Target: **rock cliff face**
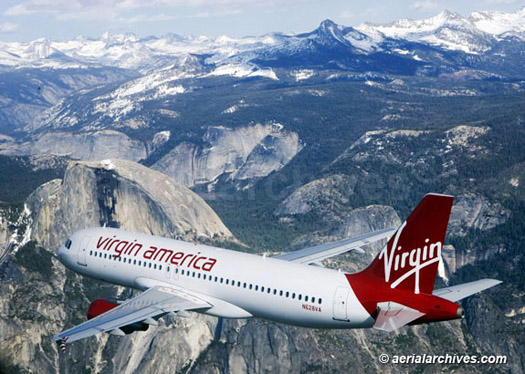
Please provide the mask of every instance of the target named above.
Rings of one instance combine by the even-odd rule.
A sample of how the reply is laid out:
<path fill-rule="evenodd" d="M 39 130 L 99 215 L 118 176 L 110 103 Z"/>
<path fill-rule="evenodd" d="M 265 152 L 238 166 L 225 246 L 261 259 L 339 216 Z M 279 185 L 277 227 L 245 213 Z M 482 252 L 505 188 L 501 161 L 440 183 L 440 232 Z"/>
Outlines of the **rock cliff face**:
<path fill-rule="evenodd" d="M 510 215 L 510 211 L 504 208 L 498 203 L 491 203 L 484 197 L 472 193 L 463 195 L 456 197 L 451 214 L 448 231 L 450 235 L 461 236 L 465 236 L 467 229 L 484 230 L 488 230 L 506 222 Z"/>
<path fill-rule="evenodd" d="M 72 162 L 66 172 L 63 180 L 54 180 L 43 185 L 32 194 L 28 200 L 27 205 L 31 213 L 32 225 L 31 238 L 46 248 L 54 249 L 71 233 L 80 228 L 107 225 L 151 234 L 158 233 L 171 237 L 178 236 L 193 240 L 197 237 L 223 239 L 233 239 L 232 235 L 209 206 L 198 196 L 186 188 L 179 185 L 167 176 L 130 161 L 118 160 L 105 160 L 100 162 Z"/>
<path fill-rule="evenodd" d="M 339 237 L 344 238 L 367 233 L 390 227 L 396 228 L 400 226 L 401 220 L 393 208 L 389 206 L 379 205 L 372 205 L 366 207 L 358 208 L 351 211 L 344 217 L 341 225 L 334 230 L 334 235 Z"/>
<path fill-rule="evenodd" d="M 429 131 L 400 129 L 392 131 L 381 130 L 367 131 L 344 152 L 331 163 L 337 164 L 345 160 L 354 162 L 359 165 L 365 165 L 370 162 L 375 162 L 379 161 L 385 165 L 396 168 L 401 167 L 414 171 L 416 177 L 421 180 L 427 178 L 426 172 L 432 165 L 441 164 L 441 176 L 454 175 L 458 173 L 457 166 L 459 155 L 471 158 L 487 152 L 487 147 L 481 142 L 490 132 L 490 127 L 484 127 L 460 125 L 444 131 L 427 130 Z M 407 149 L 415 150 L 407 153 Z"/>
<path fill-rule="evenodd" d="M 318 211 L 323 214 L 333 213 L 343 208 L 350 206 L 350 195 L 352 195 L 355 182 L 354 178 L 346 175 L 340 175 L 336 174 L 321 179 L 315 180 L 300 187 L 284 200 L 275 211 L 276 215 L 281 216 L 301 214 L 305 214 L 314 211 Z"/>
<path fill-rule="evenodd" d="M 285 165 L 303 148 L 297 133 L 284 131 L 281 125 L 270 123 L 237 128 L 215 127 L 208 128 L 202 140 L 205 145 L 183 142 L 154 164 L 152 168 L 173 177 L 176 181 L 189 187 L 214 183 L 221 175 L 227 175 L 231 180 L 240 182 L 266 176 L 273 171 L 279 170 Z"/>
<path fill-rule="evenodd" d="M 446 238 L 465 237 L 470 230 L 476 230 L 480 232 L 487 231 L 506 222 L 512 213 L 509 210 L 503 207 L 500 203 L 488 201 L 485 197 L 472 193 L 468 193 L 455 197 L 452 209 Z M 451 245 L 446 245 L 443 250 L 443 258 L 446 264 L 446 275 L 449 276 L 462 267 L 466 265 L 475 263 L 476 261 L 485 260 L 497 253 L 502 252 L 505 248 L 493 245 L 476 251 L 461 251 L 457 250 Z"/>
<path fill-rule="evenodd" d="M 99 160 L 105 158 L 118 158 L 136 161 L 143 159 L 147 156 L 146 146 L 143 142 L 132 139 L 120 132 L 111 130 L 104 130 L 100 131 L 78 133 L 58 132 L 48 133 L 38 138 L 31 148 L 32 155 L 46 155 L 50 154 L 68 156 L 73 159 L 88 160 Z"/>
<path fill-rule="evenodd" d="M 4 130 L 25 127 L 25 130 L 31 131 L 36 128 L 31 124 L 46 110 L 59 103 L 66 97 L 71 94 L 106 84 L 111 84 L 130 79 L 138 74 L 128 70 L 100 67 L 92 69 L 61 69 L 53 71 L 54 69 L 31 69 L 16 68 L 8 73 L 3 65 L 1 74 L 2 89 L 0 93 L 0 128 Z"/>
<path fill-rule="evenodd" d="M 162 174 L 130 161 L 107 160 L 100 162 L 71 162 L 62 180 L 53 180 L 39 187 L 27 200 L 26 218 L 30 221 L 26 237 L 33 240 L 2 262 L 0 269 L 0 330 L 2 334 L 0 345 L 0 369 L 16 372 L 23 369 L 41 373 L 76 373 L 88 370 L 97 373 L 121 372 L 134 373 L 180 370 L 193 362 L 212 340 L 217 319 L 200 315 L 173 321 L 174 326 L 166 326 L 164 322 L 159 327 L 144 334 L 136 334 L 130 339 L 117 339 L 100 336 L 78 344 L 65 356 L 59 355 L 51 336 L 65 327 L 83 321 L 89 302 L 98 297 L 116 296 L 120 291 L 117 287 L 81 277 L 67 270 L 55 259 L 53 252 L 70 233 L 80 228 L 105 224 L 116 227 L 171 237 L 179 236 L 191 240 L 199 239 L 233 240 L 233 236 L 207 204 L 194 193 Z M 0 239 L 5 250 L 11 234 L 3 218 L 0 222 Z"/>

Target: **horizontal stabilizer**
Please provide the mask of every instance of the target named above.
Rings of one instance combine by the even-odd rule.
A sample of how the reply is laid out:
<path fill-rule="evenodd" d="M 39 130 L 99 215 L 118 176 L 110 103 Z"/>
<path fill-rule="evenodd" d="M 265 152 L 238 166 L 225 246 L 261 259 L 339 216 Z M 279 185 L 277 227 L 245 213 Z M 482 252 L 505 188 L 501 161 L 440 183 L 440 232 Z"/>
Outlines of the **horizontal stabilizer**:
<path fill-rule="evenodd" d="M 480 280 L 471 282 L 449 287 L 439 289 L 434 291 L 433 295 L 437 296 L 450 301 L 455 302 L 479 292 L 497 285 L 503 282 L 498 280 L 492 279 L 482 279 Z"/>
<path fill-rule="evenodd" d="M 378 315 L 375 323 L 373 327 L 376 329 L 390 332 L 398 329 L 424 315 L 425 314 L 411 308 L 394 302 L 383 302 L 378 304 Z"/>

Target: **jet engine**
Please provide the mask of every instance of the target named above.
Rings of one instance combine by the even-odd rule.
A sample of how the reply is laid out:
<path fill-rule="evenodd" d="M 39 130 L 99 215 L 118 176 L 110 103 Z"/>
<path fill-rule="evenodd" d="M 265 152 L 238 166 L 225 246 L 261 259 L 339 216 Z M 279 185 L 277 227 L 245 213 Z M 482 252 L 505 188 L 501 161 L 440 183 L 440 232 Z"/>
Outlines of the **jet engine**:
<path fill-rule="evenodd" d="M 96 317 L 116 307 L 123 302 L 123 301 L 112 298 L 101 298 L 93 301 L 89 306 L 87 316 L 88 320 Z M 136 331 L 145 331 L 149 328 L 149 324 L 142 322 L 137 322 L 132 324 L 120 327 L 120 330 L 126 334 L 130 334 Z"/>

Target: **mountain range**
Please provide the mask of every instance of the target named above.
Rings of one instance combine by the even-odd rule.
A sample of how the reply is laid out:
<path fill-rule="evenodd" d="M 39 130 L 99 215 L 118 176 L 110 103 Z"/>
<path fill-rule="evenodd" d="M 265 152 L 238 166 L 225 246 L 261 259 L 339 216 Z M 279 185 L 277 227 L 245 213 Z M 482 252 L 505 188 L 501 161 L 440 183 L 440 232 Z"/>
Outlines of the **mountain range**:
<path fill-rule="evenodd" d="M 36 155 L 55 154 L 84 159 L 115 157 L 115 148 L 127 159 L 153 164 L 165 156 L 186 137 L 170 128 L 177 122 L 188 123 L 188 114 L 182 113 L 189 104 L 177 104 L 234 84 L 238 91 L 261 84 L 270 87 L 306 86 L 341 81 L 360 81 L 376 84 L 383 82 L 395 82 L 397 77 L 462 81 L 502 82 L 501 89 L 513 91 L 522 90 L 525 71 L 521 54 L 525 47 L 525 7 L 514 13 L 477 12 L 468 17 L 445 11 L 430 19 L 415 21 L 405 19 L 384 25 L 363 24 L 355 28 L 338 25 L 329 20 L 323 21 L 318 28 L 309 33 L 295 34 L 272 33 L 258 37 L 241 38 L 167 35 L 160 37 L 139 38 L 132 34 L 105 34 L 99 39 L 78 38 L 62 42 L 41 39 L 26 43 L 0 43 L 0 153 L 8 155 Z M 210 128 L 221 124 L 221 117 L 235 117 L 234 112 L 259 107 L 259 103 L 247 103 L 242 94 L 213 114 L 213 122 L 202 131 L 192 132 L 190 143 L 200 146 Z M 274 116 L 251 118 L 260 125 L 269 126 L 279 122 Z M 298 137 L 296 143 L 286 147 L 294 151 L 273 148 L 276 154 L 293 153 L 302 148 Z M 464 86 L 460 94 L 475 95 L 481 92 Z M 437 95 L 456 95 L 446 90 L 432 88 Z M 324 90 L 310 90 L 311 95 L 323 95 Z M 278 162 L 286 164 L 294 154 L 290 155 Z M 269 172 L 283 165 L 263 168 Z M 214 178 L 201 180 L 205 184 L 213 182 Z M 256 128 L 244 122 L 243 127 Z M 291 135 L 286 130 L 281 138 Z M 241 167 L 230 168 L 233 173 Z M 243 163 L 249 155 L 242 155 Z"/>
<path fill-rule="evenodd" d="M 232 38 L 225 36 L 214 37 L 200 36 L 184 36 L 169 34 L 159 37 L 152 36 L 140 38 L 133 34 L 105 34 L 99 39 L 78 38 L 66 41 L 54 41 L 44 38 L 25 43 L 0 43 L 0 64 L 3 69 L 16 68 L 50 68 L 55 69 L 109 66 L 135 70 L 145 74 L 161 67 L 184 66 L 189 55 L 203 56 L 203 62 L 213 67 L 210 73 L 219 75 L 230 74 L 241 76 L 250 76 L 270 65 L 278 66 L 270 61 L 278 55 L 294 55 L 300 52 L 319 53 L 324 49 L 365 57 L 379 53 L 391 55 L 392 59 L 398 58 L 432 64 L 431 60 L 422 52 L 436 49 L 450 52 L 454 51 L 476 56 L 485 54 L 504 57 L 506 43 L 522 43 L 525 39 L 525 6 L 513 14 L 494 11 L 476 12 L 467 17 L 447 11 L 425 20 L 415 20 L 404 19 L 384 25 L 366 23 L 354 28 L 338 25 L 329 20 L 323 21 L 317 29 L 309 33 L 295 34 L 273 33 L 257 37 Z M 260 72 L 259 74 L 272 76 L 270 72 Z"/>
<path fill-rule="evenodd" d="M 478 12 L 466 17 L 447 11 L 424 21 L 401 20 L 385 25 L 340 26 L 328 20 L 311 32 L 240 38 L 167 35 L 160 37 L 104 34 L 100 39 L 79 38 L 61 42 L 42 39 L 26 43 L 0 43 L 0 332 L 0 373 L 55 372 L 130 373 L 184 372 L 192 373 L 269 372 L 393 372 L 522 373 L 525 366 L 524 315 L 525 151 L 524 103 L 525 71 L 523 65 L 525 8 L 513 13 Z M 113 226 L 259 253 L 273 253 L 322 243 L 398 225 L 428 191 L 456 196 L 436 286 L 487 278 L 502 279 L 502 285 L 462 302 L 465 320 L 409 327 L 391 335 L 370 331 L 328 331 L 290 327 L 261 320 L 229 321 L 200 316 L 162 320 L 158 327 L 123 339 L 104 335 L 72 346 L 66 355 L 60 355 L 50 335 L 84 319 L 89 302 L 98 297 L 130 296 L 128 291 L 74 274 L 56 261 L 56 248 L 72 231 L 89 226 Z M 383 365 L 377 360 L 381 353 L 410 355 L 415 352 L 436 355 L 507 355 L 507 365 Z M 329 261 L 322 265 L 351 272 L 364 268 L 381 248 L 376 246 Z"/>

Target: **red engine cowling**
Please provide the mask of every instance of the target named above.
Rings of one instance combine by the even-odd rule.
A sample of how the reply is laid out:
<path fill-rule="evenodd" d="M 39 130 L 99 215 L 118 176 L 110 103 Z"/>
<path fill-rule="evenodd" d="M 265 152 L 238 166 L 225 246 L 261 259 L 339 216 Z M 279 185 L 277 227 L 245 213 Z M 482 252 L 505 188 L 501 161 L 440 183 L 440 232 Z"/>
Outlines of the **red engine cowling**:
<path fill-rule="evenodd" d="M 92 319 L 118 306 L 119 304 L 116 299 L 96 299 L 90 304 L 87 315 L 88 319 Z M 137 322 L 126 326 L 122 326 L 120 329 L 126 334 L 129 334 L 135 331 L 145 331 L 149 328 L 148 324 L 141 322 Z"/>
<path fill-rule="evenodd" d="M 112 309 L 118 306 L 118 304 L 116 300 L 106 299 L 95 299 L 90 305 L 88 310 L 87 317 L 89 319 L 91 319 Z"/>

